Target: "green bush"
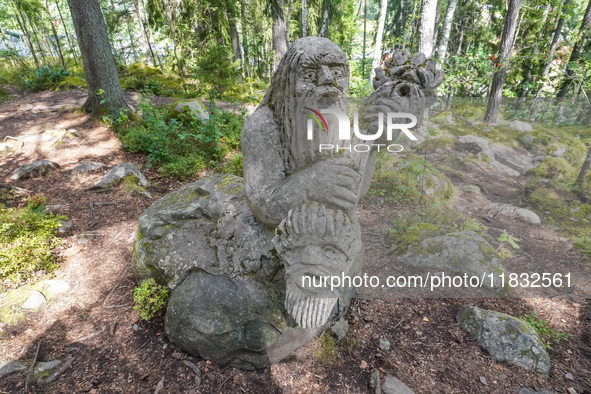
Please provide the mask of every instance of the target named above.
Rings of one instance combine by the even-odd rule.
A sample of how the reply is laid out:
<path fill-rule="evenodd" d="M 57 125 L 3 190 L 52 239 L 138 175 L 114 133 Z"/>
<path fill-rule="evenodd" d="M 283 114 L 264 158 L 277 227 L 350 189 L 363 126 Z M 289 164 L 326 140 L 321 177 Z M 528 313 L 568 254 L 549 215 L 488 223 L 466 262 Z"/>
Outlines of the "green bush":
<path fill-rule="evenodd" d="M 57 231 L 60 226 L 59 220 L 67 220 L 65 216 L 52 215 L 44 212 L 45 198 L 38 195 L 29 199 L 27 207 L 17 208 L 6 208 L 0 204 L 0 279 L 3 283 L 3 287 L 27 281 L 39 272 L 45 273 L 50 272 L 58 267 L 59 257 L 53 252 L 60 243 L 60 239 L 56 235 Z"/>
<path fill-rule="evenodd" d="M 522 316 L 522 319 L 531 325 L 534 330 L 540 337 L 545 347 L 551 349 L 551 344 L 560 342 L 562 340 L 568 340 L 571 335 L 555 329 L 550 326 L 548 321 L 545 320 L 538 317 L 536 312 L 530 312 L 532 313 Z"/>
<path fill-rule="evenodd" d="M 224 167 L 224 172 L 228 174 L 237 175 L 235 176 L 243 177 L 243 158 L 241 153 L 233 153 L 226 161 Z"/>
<path fill-rule="evenodd" d="M 138 310 L 140 317 L 145 320 L 149 320 L 155 316 L 157 312 L 164 308 L 169 300 L 170 292 L 168 288 L 159 284 L 152 278 L 150 279 L 143 281 L 140 286 L 135 288 L 133 291 L 133 296 L 135 305 L 134 309 Z"/>
<path fill-rule="evenodd" d="M 240 133 L 244 119 L 243 115 L 237 115 L 218 109 L 213 102 L 208 110 L 209 114 L 209 121 L 203 121 L 187 109 L 173 116 L 167 107 L 161 106 L 152 106 L 146 98 L 140 99 L 141 122 L 129 125 L 115 122 L 116 130 L 126 149 L 133 152 L 144 153 L 148 158 L 148 166 L 155 166 L 165 174 L 182 180 L 194 177 L 196 173 L 210 167 L 217 167 L 230 151 L 234 151 L 240 149 Z"/>
<path fill-rule="evenodd" d="M 238 72 L 237 63 L 232 60 L 232 53 L 228 46 L 214 46 L 207 50 L 198 60 L 196 64 L 195 71 L 200 81 L 212 85 L 213 89 L 210 92 L 210 97 L 218 97 L 224 93 L 229 87 L 237 83 Z"/>
<path fill-rule="evenodd" d="M 27 90 L 35 91 L 46 90 L 52 90 L 56 88 L 60 82 L 61 82 L 70 74 L 66 69 L 59 67 L 46 66 L 37 70 L 32 75 L 24 76 L 22 86 Z"/>

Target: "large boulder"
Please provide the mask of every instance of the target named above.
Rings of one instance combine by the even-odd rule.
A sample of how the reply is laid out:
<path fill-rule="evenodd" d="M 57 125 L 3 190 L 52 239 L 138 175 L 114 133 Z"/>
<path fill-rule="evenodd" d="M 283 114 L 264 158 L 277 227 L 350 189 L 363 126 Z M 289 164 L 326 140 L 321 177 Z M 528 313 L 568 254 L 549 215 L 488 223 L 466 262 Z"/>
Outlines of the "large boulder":
<path fill-rule="evenodd" d="M 256 221 L 247 204 L 241 178 L 230 175 L 213 175 L 197 182 L 189 184 L 157 201 L 140 216 L 132 254 L 132 269 L 138 279 L 153 278 L 169 287 L 172 291 L 166 314 L 165 332 L 171 341 L 188 352 L 219 363 L 245 369 L 261 368 L 280 360 L 313 338 L 329 324 L 311 329 L 299 328 L 286 312 L 284 305 L 285 297 L 284 268 L 276 258 L 272 241 L 275 232 Z"/>
<path fill-rule="evenodd" d="M 508 204 L 500 203 L 491 203 L 485 208 L 488 212 L 487 211 L 487 216 L 494 217 L 498 215 L 505 216 L 513 217 L 517 217 L 531 224 L 540 224 L 541 220 L 537 214 L 529 209 L 517 207 Z"/>
<path fill-rule="evenodd" d="M 494 274 L 492 284 L 489 279 L 484 281 L 484 287 L 495 288 L 500 287 L 499 274 L 505 273 L 505 269 L 493 247 L 480 235 L 472 231 L 464 231 L 425 239 L 415 245 L 411 245 L 405 255 L 398 257 L 401 262 L 412 267 L 424 267 L 443 270 L 451 273 L 472 275 L 489 278 L 488 274 Z"/>
<path fill-rule="evenodd" d="M 483 310 L 473 306 L 462 306 L 457 314 L 456 319 L 462 328 L 469 332 L 471 336 L 475 338 L 479 346 L 488 352 L 492 359 L 496 361 L 505 361 L 537 373 L 546 378 L 550 368 L 550 360 L 543 343 L 530 324 L 522 320 L 506 314 L 489 310 Z"/>

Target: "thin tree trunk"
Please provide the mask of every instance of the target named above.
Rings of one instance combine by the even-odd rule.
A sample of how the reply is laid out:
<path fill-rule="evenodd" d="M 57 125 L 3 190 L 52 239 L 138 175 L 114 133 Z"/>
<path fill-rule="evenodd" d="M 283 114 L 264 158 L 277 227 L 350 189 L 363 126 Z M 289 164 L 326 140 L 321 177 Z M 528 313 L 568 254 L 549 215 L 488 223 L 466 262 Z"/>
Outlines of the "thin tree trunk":
<path fill-rule="evenodd" d="M 581 24 L 576 42 L 567 65 L 565 75 L 560 89 L 556 98 L 557 104 L 563 101 L 569 88 L 572 83 L 572 78 L 574 74 L 574 70 L 572 68 L 580 58 L 581 52 L 585 44 L 588 35 L 587 28 L 591 22 L 591 0 L 588 3 L 586 11 Z"/>
<path fill-rule="evenodd" d="M 140 0 L 134 0 L 136 11 L 137 16 L 144 43 L 144 52 L 147 59 L 151 60 L 151 62 L 154 67 L 157 67 L 157 65 L 148 34 L 145 27 L 142 15 L 141 9 L 141 5 Z"/>
<path fill-rule="evenodd" d="M 18 24 L 23 32 L 27 41 L 28 45 L 32 55 L 37 69 L 41 68 L 40 67 L 39 61 L 36 55 L 26 24 L 23 18 L 21 21 L 22 14 L 18 11 L 17 10 L 18 14 L 14 16 L 16 16 Z"/>
<path fill-rule="evenodd" d="M 102 111 L 107 110 L 117 113 L 123 110 L 129 110 L 129 106 L 127 105 L 117 72 L 117 68 L 108 37 L 107 27 L 100 7 L 99 0 L 68 0 L 68 2 L 82 56 L 86 80 L 88 87 L 88 97 L 83 107 L 86 112 L 98 114 Z"/>
<path fill-rule="evenodd" d="M 301 0 L 302 14 L 302 22 L 301 20 L 302 26 L 302 37 L 308 36 L 308 9 L 307 0 Z"/>
<path fill-rule="evenodd" d="M 366 35 L 367 31 L 366 27 L 367 23 L 367 0 L 365 0 L 364 5 L 364 27 L 363 34 L 362 65 L 362 78 L 365 78 L 365 71 L 366 51 Z"/>
<path fill-rule="evenodd" d="M 127 7 L 127 2 L 123 2 L 123 6 L 126 12 L 126 16 L 125 17 L 128 35 L 130 40 L 130 44 L 134 58 L 134 62 L 137 63 L 139 58 L 137 52 L 136 47 L 134 43 L 133 36 L 131 32 L 130 19 L 131 13 L 130 15 L 129 10 Z"/>
<path fill-rule="evenodd" d="M 404 43 L 403 48 L 405 48 L 408 43 L 412 48 L 412 44 L 414 28 L 416 17 L 415 18 L 416 13 L 417 3 L 421 0 L 414 0 L 413 9 L 411 14 L 410 15 L 411 20 L 409 24 L 409 27 L 405 35 Z"/>
<path fill-rule="evenodd" d="M 591 165 L 591 147 L 590 147 L 583 164 L 576 180 L 575 185 L 579 190 L 581 190 L 588 172 L 589 168 Z"/>
<path fill-rule="evenodd" d="M 63 17 L 60 7 L 59 0 L 55 0 L 55 3 L 60 17 L 60 21 L 63 25 L 67 40 L 70 47 L 70 50 L 72 54 L 75 61 L 77 61 L 77 55 L 75 47 L 72 42 L 68 31 L 66 21 Z"/>
<path fill-rule="evenodd" d="M 434 34 L 437 5 L 437 0 L 423 0 L 419 30 L 419 44 L 418 51 L 424 53 L 427 58 L 432 58 L 435 44 L 433 40 Z"/>
<path fill-rule="evenodd" d="M 450 0 L 447 8 L 440 44 L 438 48 L 438 57 L 443 63 L 445 60 L 446 54 L 454 15 L 457 4 L 457 0 Z"/>
<path fill-rule="evenodd" d="M 229 29 L 230 35 L 233 54 L 233 62 L 240 61 L 242 58 L 242 51 L 240 45 L 240 39 L 237 24 L 238 22 L 236 16 L 229 15 L 228 22 L 229 20 Z M 237 79 L 239 83 L 242 82 L 242 74 L 238 73 Z"/>
<path fill-rule="evenodd" d="M 287 50 L 286 33 L 286 27 L 284 15 L 284 0 L 273 0 L 271 7 L 272 17 L 273 21 L 272 28 L 272 48 L 274 52 L 273 70 L 275 70 L 283 56 Z"/>
<path fill-rule="evenodd" d="M 521 0 L 508 0 L 508 7 L 505 18 L 497 59 L 499 65 L 498 69 L 494 74 L 490 89 L 484 121 L 490 124 L 495 124 L 498 116 L 503 87 L 507 72 L 507 64 L 509 60 L 515 33 Z"/>
<path fill-rule="evenodd" d="M 59 38 L 56 31 L 53 21 L 50 21 L 51 26 L 54 38 L 56 43 L 59 56 L 62 65 L 65 70 L 67 68 L 64 59 Z M 48 0 L 46 0 L 46 11 L 49 16 L 50 16 Z"/>
<path fill-rule="evenodd" d="M 382 43 L 382 39 L 384 28 L 387 10 L 388 4 L 388 0 L 381 0 L 381 4 L 379 17 L 378 22 L 378 28 L 376 36 L 376 40 L 374 49 L 372 67 L 370 71 L 370 76 L 369 81 L 372 82 L 375 75 L 375 69 L 379 67 L 381 62 L 382 50 L 381 51 Z"/>
<path fill-rule="evenodd" d="M 33 33 L 34 38 L 38 48 L 41 54 L 41 57 L 45 66 L 49 66 L 47 61 L 45 52 L 42 47 L 38 38 L 38 37 L 34 24 L 32 24 L 29 18 L 26 19 L 29 19 L 29 24 Z M 23 19 L 24 20 L 24 16 L 21 16 Z"/>

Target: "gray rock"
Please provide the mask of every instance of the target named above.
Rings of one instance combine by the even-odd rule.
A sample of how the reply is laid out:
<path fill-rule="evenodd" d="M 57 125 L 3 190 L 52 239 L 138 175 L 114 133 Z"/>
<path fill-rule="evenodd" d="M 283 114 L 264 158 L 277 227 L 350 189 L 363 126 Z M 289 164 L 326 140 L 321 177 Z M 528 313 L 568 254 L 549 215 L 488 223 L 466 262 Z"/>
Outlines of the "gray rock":
<path fill-rule="evenodd" d="M 403 263 L 415 267 L 426 267 L 481 277 L 486 274 L 493 273 L 498 274 L 506 272 L 494 249 L 486 240 L 476 233 L 471 231 L 464 231 L 425 239 L 417 245 L 411 245 L 405 255 L 397 258 Z M 492 288 L 500 287 L 500 281 L 496 275 Z M 484 286 L 491 287 L 490 281 L 485 281 Z"/>
<path fill-rule="evenodd" d="M 1 379 L 9 375 L 17 372 L 24 371 L 28 368 L 27 367 L 24 363 L 17 361 L 12 361 L 4 364 L 0 367 L 0 379 Z"/>
<path fill-rule="evenodd" d="M 150 183 L 135 165 L 131 163 L 124 163 L 114 167 L 98 181 L 95 185 L 88 189 L 91 191 L 101 190 L 114 188 L 122 184 L 126 190 L 131 193 L 137 193 L 145 196 L 151 199 L 152 195 L 145 189 L 150 186 Z"/>
<path fill-rule="evenodd" d="M 452 116 L 451 115 L 447 115 L 449 116 L 446 116 L 446 124 L 451 125 L 453 125 L 455 123 Z"/>
<path fill-rule="evenodd" d="M 229 175 L 214 175 L 192 183 L 188 184 L 156 201 L 151 207 L 140 215 L 131 260 L 133 272 L 139 280 L 153 277 L 173 289 L 187 278 L 191 271 L 204 271 L 212 275 L 226 275 L 232 277 L 244 274 L 249 275 L 254 274 L 269 280 L 274 278 L 281 266 L 275 258 L 271 241 L 274 231 L 263 226 L 255 220 L 246 202 L 241 178 Z"/>
<path fill-rule="evenodd" d="M 462 144 L 476 144 L 481 151 L 480 153 L 487 156 L 491 163 L 494 163 L 495 159 L 495 155 L 494 152 L 489 145 L 488 141 L 484 138 L 471 135 L 466 135 L 458 137 L 458 142 Z"/>
<path fill-rule="evenodd" d="M 478 194 L 482 194 L 482 191 L 480 186 L 473 184 L 466 184 L 461 186 L 460 187 L 459 185 L 458 190 L 465 192 Z"/>
<path fill-rule="evenodd" d="M 177 103 L 173 109 L 177 112 L 181 112 L 186 108 L 200 119 L 205 120 L 209 120 L 209 113 L 205 109 L 201 102 L 194 100 L 196 101 L 181 102 Z"/>
<path fill-rule="evenodd" d="M 38 308 L 43 305 L 46 301 L 46 299 L 44 295 L 40 292 L 36 290 L 33 290 L 30 296 L 27 300 L 21 307 L 23 309 L 30 310 L 34 310 Z"/>
<path fill-rule="evenodd" d="M 183 187 L 157 201 L 141 215 L 132 254 L 132 269 L 138 279 L 153 277 L 173 289 L 166 314 L 165 331 L 170 340 L 185 351 L 225 365 L 230 365 L 244 369 L 261 368 L 280 360 L 316 336 L 325 326 L 312 329 L 299 328 L 288 316 L 284 307 L 285 285 L 282 266 L 275 257 L 272 244 L 273 232 L 256 221 L 246 202 L 241 178 L 229 175 L 214 175 Z"/>
<path fill-rule="evenodd" d="M 481 130 L 483 131 L 481 132 L 488 133 L 492 130 L 488 127 L 485 127 Z"/>
<path fill-rule="evenodd" d="M 395 377 L 391 375 L 387 374 L 381 374 L 378 369 L 374 369 L 371 375 L 369 384 L 376 394 L 414 394 L 414 391 L 412 390 L 401 381 Z"/>
<path fill-rule="evenodd" d="M 462 306 L 457 314 L 456 319 L 462 328 L 469 332 L 471 336 L 475 338 L 479 346 L 488 352 L 492 359 L 496 361 L 505 361 L 529 370 L 534 371 L 546 379 L 550 368 L 550 361 L 545 349 L 544 345 L 532 327 L 525 321 L 503 313 L 487 310 L 482 310 L 473 306 Z"/>
<path fill-rule="evenodd" d="M 87 161 L 82 163 L 71 170 L 72 175 L 79 173 L 92 172 L 101 169 L 105 166 L 103 163 L 91 161 Z"/>
<path fill-rule="evenodd" d="M 561 158 L 562 157 L 565 155 L 568 149 L 568 146 L 565 144 L 560 144 L 552 154 L 553 157 Z"/>
<path fill-rule="evenodd" d="M 39 160 L 24 165 L 18 168 L 12 175 L 9 179 L 16 180 L 25 179 L 46 176 L 54 170 L 61 168 L 59 164 L 48 160 Z"/>
<path fill-rule="evenodd" d="M 529 209 L 517 207 L 508 204 L 498 203 L 491 203 L 484 209 L 488 210 L 487 216 L 492 217 L 499 215 L 518 217 L 527 222 L 531 224 L 540 224 L 541 220 L 537 214 Z"/>
<path fill-rule="evenodd" d="M 380 338 L 379 343 L 379 348 L 385 351 L 388 351 L 390 348 L 390 342 L 385 338 Z"/>
<path fill-rule="evenodd" d="M 521 132 L 533 132 L 532 125 L 529 123 L 517 120 L 513 120 L 509 125 L 512 128 Z"/>
<path fill-rule="evenodd" d="M 332 332 L 336 335 L 336 336 L 339 341 L 343 339 L 347 334 L 349 330 L 349 325 L 346 319 L 344 317 L 340 319 L 331 327 Z"/>
<path fill-rule="evenodd" d="M 495 143 L 491 146 L 494 152 L 496 166 L 515 176 L 518 176 L 525 173 L 534 166 L 532 157 L 530 153 L 521 149 L 512 148 L 502 144 Z"/>
<path fill-rule="evenodd" d="M 66 233 L 72 229 L 73 227 L 73 223 L 70 221 L 66 221 L 60 220 L 57 222 L 61 225 L 58 229 L 58 232 L 62 234 Z"/>
<path fill-rule="evenodd" d="M 38 283 L 43 287 L 44 291 L 48 292 L 51 295 L 64 293 L 69 291 L 71 287 L 70 283 L 64 280 L 56 279 L 49 280 L 45 280 Z"/>
<path fill-rule="evenodd" d="M 528 134 L 523 137 L 522 142 L 524 146 L 529 147 L 533 145 L 534 139 L 532 135 L 530 134 Z"/>

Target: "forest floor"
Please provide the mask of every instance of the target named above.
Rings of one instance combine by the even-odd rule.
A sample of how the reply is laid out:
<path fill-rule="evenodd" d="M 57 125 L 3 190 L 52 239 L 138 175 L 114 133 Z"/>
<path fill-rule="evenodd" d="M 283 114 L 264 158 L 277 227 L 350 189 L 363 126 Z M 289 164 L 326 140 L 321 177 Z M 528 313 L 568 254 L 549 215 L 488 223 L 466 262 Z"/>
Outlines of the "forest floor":
<path fill-rule="evenodd" d="M 132 243 L 138 217 L 153 201 L 121 192 L 91 193 L 85 189 L 101 178 L 105 170 L 72 178 L 68 170 L 89 159 L 104 163 L 107 169 L 124 162 L 137 163 L 153 185 L 150 191 L 156 200 L 183 184 L 165 177 L 146 167 L 146 156 L 122 151 L 119 140 L 108 127 L 82 114 L 59 109 L 83 104 L 85 91 L 43 92 L 18 96 L 0 106 L 0 139 L 40 133 L 49 129 L 77 129 L 79 138 L 64 138 L 61 144 L 47 148 L 47 142 L 24 144 L 22 152 L 0 156 L 0 180 L 27 190 L 30 195 L 43 194 L 54 212 L 67 216 L 74 226 L 63 238 L 63 244 L 59 251 L 64 260 L 52 276 L 69 282 L 72 288 L 67 294 L 52 300 L 42 310 L 26 314 L 26 320 L 15 326 L 0 324 L 0 364 L 12 360 L 33 361 L 38 348 L 37 361 L 49 361 L 74 356 L 74 363 L 53 383 L 44 387 L 29 386 L 29 392 L 66 393 L 149 393 L 163 383 L 162 393 L 370 393 L 369 382 L 371 371 L 376 368 L 396 376 L 417 393 L 516 393 L 520 388 L 545 389 L 560 393 L 591 393 L 591 301 L 571 295 L 565 297 L 516 299 L 360 298 L 353 300 L 348 318 L 351 327 L 346 337 L 332 348 L 321 338 L 308 344 L 280 363 L 258 371 L 244 371 L 220 366 L 185 353 L 170 343 L 164 335 L 164 319 L 161 315 L 148 322 L 141 320 L 133 307 L 132 289 L 137 285 L 129 268 Z M 535 267 L 535 261 L 586 263 L 586 257 L 558 232 L 545 224 L 533 227 L 515 219 L 500 218 L 484 219 L 483 208 L 490 202 L 514 203 L 524 189 L 525 177 L 509 177 L 483 165 L 463 169 L 464 178 L 451 179 L 455 186 L 475 182 L 485 189 L 486 195 L 460 192 L 453 200 L 453 209 L 484 221 L 493 241 L 499 237 L 498 228 L 521 238 L 520 249 L 515 251 L 512 263 Z M 555 344 L 548 350 L 551 360 L 550 377 L 546 380 L 511 364 L 494 362 L 455 321 L 459 306 L 469 304 L 518 316 L 534 311 L 554 328 L 571 335 L 569 339 Z M 400 265 L 389 251 L 391 243 L 385 233 L 397 213 L 396 208 L 375 197 L 362 201 L 358 212 L 367 253 L 364 271 L 385 276 L 385 266 L 398 275 Z M 8 179 L 14 170 L 25 163 L 46 158 L 60 164 L 63 169 L 43 178 L 15 181 Z M 0 392 L 24 393 L 25 374 L 20 373 L 0 380 Z M 390 351 L 380 350 L 378 344 L 382 337 L 391 343 Z M 197 366 L 201 376 L 198 384 L 187 360 Z M 436 166 L 443 159 L 435 154 L 429 158 Z"/>

